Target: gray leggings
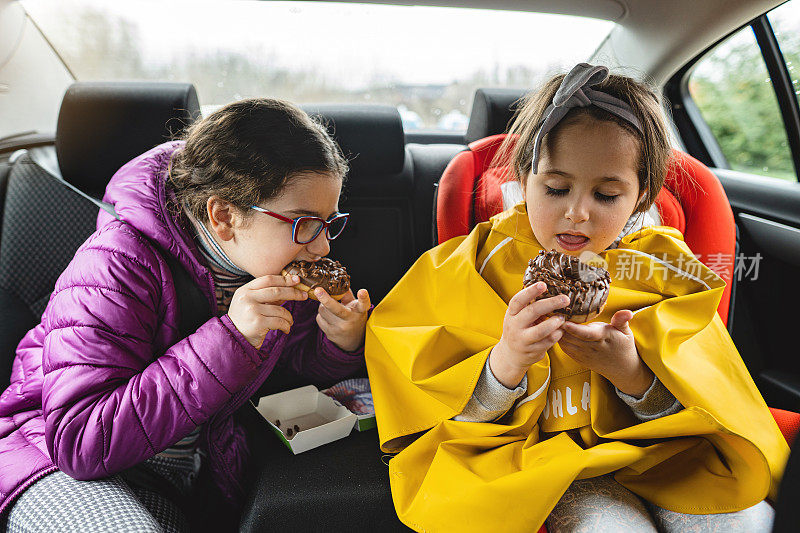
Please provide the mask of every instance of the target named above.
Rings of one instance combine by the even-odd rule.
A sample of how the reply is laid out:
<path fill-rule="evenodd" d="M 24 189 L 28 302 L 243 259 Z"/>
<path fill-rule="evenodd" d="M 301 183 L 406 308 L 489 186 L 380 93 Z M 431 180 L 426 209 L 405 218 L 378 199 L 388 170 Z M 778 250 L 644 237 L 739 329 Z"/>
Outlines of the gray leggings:
<path fill-rule="evenodd" d="M 575 481 L 570 486 L 551 513 L 546 522 L 548 533 L 609 532 L 711 532 L 730 533 L 745 532 L 749 533 L 770 532 L 774 518 L 774 510 L 765 500 L 747 509 L 731 513 L 699 515 L 683 514 L 661 508 L 643 500 L 615 481 L 611 475 Z"/>
<path fill-rule="evenodd" d="M 11 508 L 6 526 L 9 533 L 62 532 L 154 533 L 158 532 L 181 533 L 189 531 L 187 518 L 174 500 L 188 495 L 199 466 L 199 462 L 172 460 L 163 460 L 159 458 L 150 460 L 122 474 L 103 479 L 88 481 L 78 481 L 59 471 L 49 474 L 26 489 Z M 168 491 L 163 491 L 166 481 L 158 489 L 152 481 L 154 472 L 173 484 Z M 167 497 L 163 492 L 169 492 L 179 497 Z"/>

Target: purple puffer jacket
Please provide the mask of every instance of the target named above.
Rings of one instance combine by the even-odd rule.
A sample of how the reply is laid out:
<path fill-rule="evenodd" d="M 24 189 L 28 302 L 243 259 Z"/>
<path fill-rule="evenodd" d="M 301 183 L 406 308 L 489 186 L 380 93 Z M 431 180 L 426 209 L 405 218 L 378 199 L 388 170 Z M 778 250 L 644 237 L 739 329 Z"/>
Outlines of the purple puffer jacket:
<path fill-rule="evenodd" d="M 245 433 L 231 416 L 259 387 L 278 362 L 313 380 L 333 380 L 350 374 L 363 364 L 363 353 L 351 354 L 341 351 L 322 334 L 315 323 L 316 301 L 286 302 L 295 322 L 289 335 L 271 330 L 261 349 L 254 349 L 226 316 L 210 319 L 195 332 L 182 340 L 178 333 L 179 311 L 175 288 L 163 254 L 173 254 L 185 267 L 215 309 L 213 281 L 187 231 L 167 209 L 165 175 L 169 157 L 182 143 L 172 142 L 158 146 L 127 164 L 110 180 L 104 200 L 112 203 L 123 223 L 101 211 L 97 230 L 80 248 L 58 280 L 40 324 L 30 331 L 18 346 L 9 388 L 0 396 L 0 517 L 23 490 L 40 478 L 58 469 L 79 480 L 107 477 L 142 462 L 186 436 L 198 425 L 202 425 L 200 445 L 207 453 L 212 475 L 224 494 L 234 502 L 242 493 L 240 481 L 248 454 Z"/>

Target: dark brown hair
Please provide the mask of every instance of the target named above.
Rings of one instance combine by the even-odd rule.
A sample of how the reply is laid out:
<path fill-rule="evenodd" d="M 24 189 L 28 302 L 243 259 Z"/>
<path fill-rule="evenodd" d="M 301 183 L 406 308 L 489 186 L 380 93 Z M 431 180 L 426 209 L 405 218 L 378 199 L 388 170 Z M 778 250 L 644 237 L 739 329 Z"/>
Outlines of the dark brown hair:
<path fill-rule="evenodd" d="M 340 149 L 324 127 L 299 108 L 289 102 L 265 98 L 253 98 L 228 104 L 190 126 L 184 136 L 185 146 L 174 153 L 170 162 L 169 181 L 178 203 L 188 209 L 193 216 L 202 222 L 208 221 L 206 206 L 208 198 L 215 195 L 231 203 L 243 213 L 249 213 L 249 207 L 278 196 L 294 176 L 308 172 L 333 175 L 343 180 L 349 167 Z"/>
<path fill-rule="evenodd" d="M 565 126 L 590 118 L 615 123 L 639 140 L 638 176 L 640 191 L 648 190 L 646 196 L 634 212 L 645 212 L 650 208 L 664 184 L 671 153 L 669 133 L 659 97 L 650 87 L 629 77 L 611 74 L 608 79 L 592 88 L 607 93 L 629 104 L 641 124 L 642 133 L 629 123 L 613 114 L 593 105 L 571 109 L 568 113 L 542 140 L 543 148 L 551 150 L 555 139 Z M 528 94 L 523 100 L 506 139 L 498 150 L 494 165 L 510 165 L 513 176 L 524 184 L 531 171 L 534 140 L 543 120 L 545 110 L 549 106 L 565 75 L 561 74 L 550 79 L 538 92 Z"/>

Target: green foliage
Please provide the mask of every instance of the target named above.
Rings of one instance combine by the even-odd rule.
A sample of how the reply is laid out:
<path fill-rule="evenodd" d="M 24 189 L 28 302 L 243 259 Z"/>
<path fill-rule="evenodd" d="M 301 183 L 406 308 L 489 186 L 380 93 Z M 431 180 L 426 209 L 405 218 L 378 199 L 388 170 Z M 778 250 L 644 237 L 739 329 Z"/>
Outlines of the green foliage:
<path fill-rule="evenodd" d="M 731 167 L 735 170 L 794 180 L 796 179 L 784 125 L 772 84 L 759 49 L 752 35 L 747 33 L 735 36 L 701 61 L 690 79 L 689 89 L 705 120 L 711 129 Z M 749 27 L 741 32 L 752 32 Z"/>

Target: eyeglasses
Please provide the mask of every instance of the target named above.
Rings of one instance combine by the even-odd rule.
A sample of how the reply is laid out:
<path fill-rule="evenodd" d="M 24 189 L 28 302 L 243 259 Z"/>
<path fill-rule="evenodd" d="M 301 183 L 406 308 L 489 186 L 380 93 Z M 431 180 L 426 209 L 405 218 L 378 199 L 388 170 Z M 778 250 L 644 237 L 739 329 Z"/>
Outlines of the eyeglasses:
<path fill-rule="evenodd" d="M 349 218 L 349 213 L 337 213 L 327 220 L 313 216 L 301 216 L 293 219 L 265 209 L 258 206 L 251 206 L 251 209 L 261 212 L 279 220 L 292 224 L 292 241 L 298 244 L 306 244 L 312 242 L 325 229 L 328 240 L 332 240 L 336 238 L 341 234 L 345 227 Z"/>

